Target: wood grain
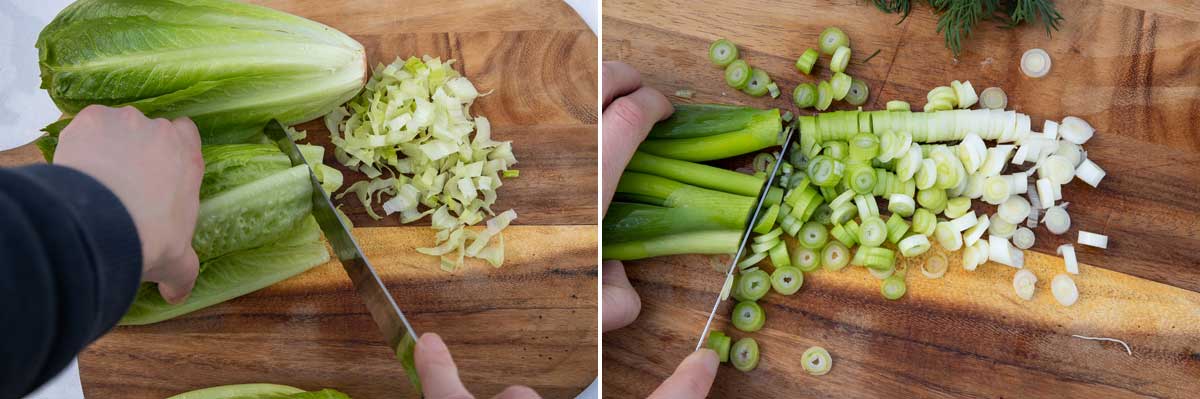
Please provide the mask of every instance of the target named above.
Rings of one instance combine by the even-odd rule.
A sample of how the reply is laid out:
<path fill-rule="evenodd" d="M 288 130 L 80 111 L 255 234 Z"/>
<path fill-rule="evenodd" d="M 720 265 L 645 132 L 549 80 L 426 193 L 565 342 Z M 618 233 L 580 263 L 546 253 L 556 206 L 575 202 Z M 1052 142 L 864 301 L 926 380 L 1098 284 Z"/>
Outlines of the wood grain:
<path fill-rule="evenodd" d="M 481 397 L 490 397 L 511 383 L 529 385 L 548 398 L 572 398 L 597 376 L 596 286 L 597 38 L 565 3 L 549 0 L 416 2 L 396 0 L 362 1 L 267 0 L 259 3 L 329 24 L 365 44 L 370 64 L 390 62 L 397 57 L 429 55 L 458 60 L 455 67 L 488 94 L 476 101 L 471 113 L 489 117 L 496 140 L 513 140 L 521 177 L 504 181 L 495 210 L 516 209 L 520 218 L 506 231 L 507 263 L 500 270 L 475 261 L 452 274 L 439 271 L 437 259 L 419 254 L 413 248 L 433 245 L 434 235 L 424 220 L 402 228 L 396 218 L 372 221 L 355 198 L 337 201 L 359 228 L 353 232 L 418 332 L 438 332 L 447 341 L 467 387 Z M 340 266 L 334 261 L 264 290 L 166 322 L 148 326 L 118 328 L 92 345 L 79 359 L 83 385 L 87 397 L 158 398 L 202 387 L 239 383 L 266 382 L 294 385 L 308 389 L 337 388 L 357 398 L 416 397 Z M 0 167 L 42 162 L 33 144 L 0 153 Z M 327 146 L 325 163 L 337 167 L 323 123 L 315 121 L 300 125 L 313 143 Z M 347 185 L 364 177 L 344 170 Z"/>
<path fill-rule="evenodd" d="M 903 99 L 920 108 L 929 89 L 955 79 L 972 81 L 977 90 L 996 85 L 1008 92 L 1010 107 L 1031 115 L 1037 131 L 1044 120 L 1073 115 L 1089 120 L 1099 133 L 1087 145 L 1088 155 L 1109 173 L 1098 189 L 1076 181 L 1064 188 L 1073 228 L 1060 237 L 1038 228 L 1036 246 L 1026 254 L 1040 280 L 1036 300 L 1029 304 L 1012 296 L 1012 269 L 990 263 L 972 275 L 957 269 L 938 282 L 910 275 L 908 295 L 898 303 L 880 299 L 878 282 L 861 270 L 806 275 L 805 288 L 794 297 L 769 296 L 764 305 L 769 316 L 765 330 L 752 335 L 760 340 L 765 358 L 758 370 L 745 374 L 723 367 L 711 396 L 922 397 L 1192 397 L 1200 388 L 1200 296 L 1200 95 L 1200 10 L 1190 2 L 1146 1 L 1057 2 L 1067 23 L 1050 37 L 1037 26 L 1008 30 L 982 23 L 956 60 L 944 47 L 933 14 L 921 3 L 906 20 L 877 11 L 869 2 L 818 1 L 701 2 L 612 0 L 604 2 L 604 59 L 625 61 L 643 73 L 644 82 L 668 94 L 686 88 L 696 92 L 691 102 L 732 103 L 796 111 L 788 97 L 755 99 L 729 89 L 706 57 L 707 45 L 721 36 L 734 40 L 746 62 L 767 71 L 787 95 L 798 83 L 830 78 L 823 56 L 811 78 L 793 71 L 793 63 L 826 26 L 839 26 L 850 35 L 854 51 L 848 73 L 867 82 L 872 92 L 865 109 L 879 109 L 887 100 Z M 627 266 L 629 276 L 642 295 L 643 311 L 632 327 L 604 334 L 605 396 L 638 398 L 652 391 L 691 349 L 723 276 L 711 269 L 725 259 L 688 256 L 633 262 Z M 1076 279 L 1085 300 L 1067 309 L 1053 303 L 1046 284 L 1062 266 L 1053 248 L 1073 241 L 1079 228 L 1110 236 L 1109 249 L 1078 248 L 1079 260 L 1088 265 Z M 810 345 L 823 345 L 835 355 L 834 372 L 822 377 L 809 377 L 799 368 L 798 355 Z M 1053 57 L 1053 68 L 1046 79 L 1030 79 L 1020 74 L 1017 62 L 1025 49 L 1043 47 Z M 1073 339 L 1070 334 L 1109 336 L 1128 340 L 1136 354 L 1129 358 L 1118 345 Z M 717 313 L 728 333 L 728 303 Z M 976 205 L 977 211 L 994 212 L 994 206 Z"/>
<path fill-rule="evenodd" d="M 510 384 L 529 385 L 546 397 L 573 397 L 596 376 L 596 230 L 594 226 L 514 226 L 505 231 L 508 263 L 500 270 L 475 260 L 452 276 L 432 267 L 437 259 L 412 252 L 434 238 L 428 227 L 357 228 L 353 233 L 418 332 L 437 332 L 446 340 L 468 388 L 481 397 L 490 397 Z M 158 398 L 193 389 L 235 383 L 274 382 L 312 389 L 331 386 L 357 398 L 413 397 L 399 363 L 395 361 L 339 264 L 333 261 L 258 292 L 160 324 L 118 328 L 95 343 L 79 359 L 87 397 L 117 397 Z"/>

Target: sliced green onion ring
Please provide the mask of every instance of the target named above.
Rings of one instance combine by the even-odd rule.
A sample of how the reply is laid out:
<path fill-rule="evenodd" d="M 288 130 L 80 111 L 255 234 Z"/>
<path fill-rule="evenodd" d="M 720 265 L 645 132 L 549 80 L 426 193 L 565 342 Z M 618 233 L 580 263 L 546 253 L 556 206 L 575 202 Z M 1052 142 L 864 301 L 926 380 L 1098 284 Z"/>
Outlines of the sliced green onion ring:
<path fill-rule="evenodd" d="M 720 331 L 715 330 L 710 332 L 707 341 L 706 347 L 713 350 L 718 354 L 719 362 L 728 362 L 731 343 L 731 338 Z"/>
<path fill-rule="evenodd" d="M 888 199 L 888 204 L 887 209 L 894 214 L 899 214 L 900 216 L 907 217 L 911 216 L 915 212 L 916 206 L 913 198 L 904 194 L 891 194 Z"/>
<path fill-rule="evenodd" d="M 949 251 L 957 251 L 962 247 L 963 243 L 962 235 L 953 225 L 948 222 L 941 222 L 936 225 L 934 234 L 940 246 Z"/>
<path fill-rule="evenodd" d="M 1015 292 L 1018 297 L 1027 301 L 1032 300 L 1035 291 L 1035 287 L 1037 279 L 1036 275 L 1028 269 L 1022 269 L 1017 271 L 1014 275 L 1012 284 Z"/>
<path fill-rule="evenodd" d="M 860 243 L 865 246 L 874 247 L 881 245 L 887 239 L 887 228 L 885 222 L 877 216 L 873 215 L 867 217 L 862 219 L 862 223 L 860 227 L 859 236 Z"/>
<path fill-rule="evenodd" d="M 876 171 L 866 164 L 851 164 L 848 168 L 845 179 L 852 191 L 861 194 L 867 194 L 871 193 L 876 185 Z"/>
<path fill-rule="evenodd" d="M 828 81 L 820 81 L 817 86 L 817 98 L 815 108 L 819 111 L 824 111 L 830 106 L 833 100 L 832 91 L 832 87 Z"/>
<path fill-rule="evenodd" d="M 1031 248 L 1034 244 L 1035 238 L 1034 232 L 1030 229 L 1025 227 L 1020 227 L 1013 233 L 1012 242 L 1014 246 L 1023 250 Z"/>
<path fill-rule="evenodd" d="M 745 337 L 733 344 L 731 351 L 731 362 L 736 369 L 743 372 L 753 371 L 756 368 L 759 360 L 759 348 L 757 343 L 753 338 Z"/>
<path fill-rule="evenodd" d="M 795 67 L 798 71 L 806 75 L 811 74 L 812 69 L 819 57 L 817 50 L 809 48 L 796 60 Z"/>
<path fill-rule="evenodd" d="M 1040 78 L 1049 73 L 1052 64 L 1050 56 L 1043 50 L 1039 48 L 1035 48 L 1027 51 L 1023 54 L 1020 60 L 1020 70 L 1027 76 L 1033 78 Z"/>
<path fill-rule="evenodd" d="M 845 97 L 845 101 L 850 104 L 857 106 L 865 104 L 869 96 L 869 88 L 865 82 L 859 79 L 855 78 L 852 79 L 849 91 Z"/>
<path fill-rule="evenodd" d="M 830 66 L 830 70 L 836 73 L 845 71 L 851 56 L 851 49 L 845 46 L 837 47 L 831 57 Z"/>
<path fill-rule="evenodd" d="M 803 247 L 799 247 L 794 249 L 792 261 L 794 266 L 805 272 L 810 272 L 814 271 L 821 266 L 821 260 L 819 254 L 813 249 Z"/>
<path fill-rule="evenodd" d="M 767 253 L 765 252 L 753 253 L 750 257 L 745 258 L 737 264 L 737 267 L 744 270 L 758 263 L 767 257 Z"/>
<path fill-rule="evenodd" d="M 1046 226 L 1047 230 L 1056 235 L 1060 235 L 1064 233 L 1069 229 L 1071 222 L 1070 217 L 1065 208 L 1065 205 L 1059 205 L 1047 209 L 1043 217 L 1042 222 Z"/>
<path fill-rule="evenodd" d="M 734 308 L 732 318 L 732 322 L 737 329 L 744 332 L 754 332 L 760 330 L 765 322 L 765 314 L 763 310 L 757 303 L 752 300 L 745 300 L 738 303 Z M 766 289 L 770 289 L 769 276 L 766 281 Z"/>
<path fill-rule="evenodd" d="M 816 104 L 817 98 L 817 88 L 813 85 L 809 83 L 801 83 L 793 90 L 793 101 L 796 106 L 801 109 L 812 107 Z"/>
<path fill-rule="evenodd" d="M 770 277 L 768 273 L 760 269 L 749 271 L 744 271 L 740 274 L 738 291 L 746 300 L 755 301 L 766 295 L 770 288 Z"/>
<path fill-rule="evenodd" d="M 715 41 L 710 45 L 708 56 L 711 62 L 720 67 L 726 67 L 731 63 L 738 59 L 738 49 L 734 43 L 726 39 L 722 38 Z"/>
<path fill-rule="evenodd" d="M 1052 294 L 1059 303 L 1065 306 L 1072 306 L 1078 299 L 1079 295 L 1078 288 L 1068 274 L 1058 274 L 1052 279 L 1051 286 Z"/>
<path fill-rule="evenodd" d="M 930 210 L 923 208 L 919 208 L 914 212 L 912 220 L 912 228 L 915 233 L 927 235 L 933 234 L 936 224 L 936 217 Z"/>
<path fill-rule="evenodd" d="M 727 85 L 736 89 L 742 89 L 746 87 L 750 80 L 751 74 L 751 68 L 744 60 L 735 60 L 726 67 L 724 72 Z"/>
<path fill-rule="evenodd" d="M 746 94 L 756 97 L 760 97 L 766 95 L 769 91 L 768 86 L 773 82 L 766 72 L 758 68 L 752 68 L 749 81 L 742 90 Z"/>
<path fill-rule="evenodd" d="M 848 75 L 842 72 L 835 72 L 831 78 L 830 82 L 831 88 L 831 93 L 833 100 L 843 100 L 849 92 L 853 79 Z"/>
<path fill-rule="evenodd" d="M 813 221 L 809 221 L 803 225 L 797 238 L 801 246 L 812 249 L 822 248 L 828 240 L 828 232 L 823 224 Z"/>
<path fill-rule="evenodd" d="M 904 257 L 914 257 L 924 253 L 932 246 L 926 235 L 916 234 L 915 235 L 911 235 L 899 241 L 898 246 L 901 253 Z"/>
<path fill-rule="evenodd" d="M 908 102 L 897 100 L 891 100 L 886 103 L 886 111 L 910 111 L 910 105 Z"/>
<path fill-rule="evenodd" d="M 830 270 L 835 271 L 844 268 L 850 260 L 849 251 L 845 245 L 837 241 L 829 241 L 822 251 L 821 262 L 826 270 Z"/>
<path fill-rule="evenodd" d="M 909 224 L 898 214 L 892 214 L 887 221 L 886 224 L 888 232 L 887 241 L 891 243 L 896 244 L 903 238 L 910 228 Z"/>
<path fill-rule="evenodd" d="M 1007 97 L 1005 92 L 999 87 L 989 87 L 979 94 L 979 102 L 981 106 L 986 109 L 1003 110 L 1007 105 Z"/>
<path fill-rule="evenodd" d="M 821 32 L 818 41 L 820 52 L 827 55 L 833 55 L 838 47 L 850 47 L 850 42 L 848 36 L 840 29 L 836 27 L 828 27 Z"/>
<path fill-rule="evenodd" d="M 845 169 L 845 164 L 839 161 L 823 155 L 819 155 L 810 160 L 808 167 L 808 176 L 815 185 L 824 187 L 835 186 L 841 179 Z"/>
<path fill-rule="evenodd" d="M 777 227 L 769 232 L 752 238 L 755 243 L 770 242 L 777 242 L 779 237 L 783 233 L 782 228 Z"/>
<path fill-rule="evenodd" d="M 920 265 L 920 270 L 923 276 L 930 279 L 937 279 L 944 276 L 948 269 L 948 260 L 943 254 L 939 253 L 930 257 Z"/>
<path fill-rule="evenodd" d="M 952 218 L 957 218 L 966 214 L 966 212 L 970 210 L 971 204 L 971 199 L 966 197 L 956 197 L 948 200 L 944 212 L 945 216 Z"/>
<path fill-rule="evenodd" d="M 881 292 L 882 296 L 889 300 L 897 300 L 903 296 L 906 292 L 906 284 L 903 279 L 903 278 L 897 275 L 892 275 L 882 280 L 881 287 Z"/>
<path fill-rule="evenodd" d="M 942 213 L 946 206 L 947 200 L 946 190 L 935 188 L 931 188 L 929 189 L 923 189 L 918 191 L 916 200 L 923 208 L 928 209 L 935 214 Z"/>
<path fill-rule="evenodd" d="M 818 346 L 814 346 L 807 349 L 802 355 L 802 368 L 811 375 L 818 376 L 827 374 L 833 365 L 831 356 L 827 350 Z"/>
<path fill-rule="evenodd" d="M 803 272 L 799 269 L 795 267 L 781 267 L 775 269 L 771 276 L 771 284 L 773 289 L 778 293 L 784 295 L 791 295 L 797 292 L 801 287 L 803 283 Z"/>

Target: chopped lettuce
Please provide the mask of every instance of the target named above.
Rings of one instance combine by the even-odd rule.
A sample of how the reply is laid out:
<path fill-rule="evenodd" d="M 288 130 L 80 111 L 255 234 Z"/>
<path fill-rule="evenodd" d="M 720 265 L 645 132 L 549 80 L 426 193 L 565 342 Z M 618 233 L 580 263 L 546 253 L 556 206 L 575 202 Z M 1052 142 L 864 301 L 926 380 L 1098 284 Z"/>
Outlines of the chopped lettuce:
<path fill-rule="evenodd" d="M 446 62 L 427 56 L 422 59 L 411 58 L 377 66 L 363 93 L 344 108 L 337 108 L 324 117 L 324 122 L 331 132 L 335 158 L 346 167 L 363 172 L 369 180 L 357 182 L 346 189 L 337 198 L 353 193 L 375 220 L 399 212 L 403 224 L 432 215 L 432 225 L 438 232 L 435 247 L 417 249 L 420 253 L 440 257 L 443 270 L 454 271 L 467 256 L 485 259 L 498 268 L 503 261 L 503 240 L 492 241 L 517 215 L 511 210 L 495 217 L 484 232 L 466 229 L 495 214 L 492 209 L 502 177 L 517 177 L 517 171 L 508 169 L 517 162 L 510 141 L 492 141 L 490 123 L 486 118 L 470 116 L 470 105 L 481 95 L 471 82 L 452 68 L 453 60 Z M 382 201 L 383 216 L 377 213 L 373 205 Z M 394 177 L 381 178 L 386 170 Z"/>

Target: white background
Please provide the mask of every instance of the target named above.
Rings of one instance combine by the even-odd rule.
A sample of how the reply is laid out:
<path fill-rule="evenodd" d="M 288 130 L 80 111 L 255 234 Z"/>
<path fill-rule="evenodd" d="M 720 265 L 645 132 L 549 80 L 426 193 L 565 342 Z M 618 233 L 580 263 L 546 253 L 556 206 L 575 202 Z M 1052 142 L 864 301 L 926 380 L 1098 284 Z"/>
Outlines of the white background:
<path fill-rule="evenodd" d="M 0 150 L 17 147 L 28 143 L 41 135 L 40 129 L 58 118 L 60 114 L 47 94 L 39 88 L 40 82 L 35 44 L 38 33 L 59 11 L 72 1 L 66 0 L 44 0 L 32 1 L 0 0 L 0 97 Z M 83 398 L 77 365 L 73 362 L 70 367 L 48 384 L 26 398 L 32 399 L 74 399 Z M 564 0 L 576 10 L 594 32 L 598 32 L 600 8 L 598 0 Z M 596 387 L 594 383 L 579 398 L 596 398 Z"/>

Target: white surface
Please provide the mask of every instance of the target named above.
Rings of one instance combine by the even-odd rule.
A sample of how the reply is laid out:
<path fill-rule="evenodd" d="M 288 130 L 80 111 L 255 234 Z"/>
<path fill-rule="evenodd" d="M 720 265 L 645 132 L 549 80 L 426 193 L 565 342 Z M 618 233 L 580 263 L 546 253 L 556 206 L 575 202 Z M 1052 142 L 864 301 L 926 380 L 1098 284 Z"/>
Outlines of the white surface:
<path fill-rule="evenodd" d="M 14 1 L 0 0 L 0 61 L 0 102 L 0 151 L 24 145 L 41 135 L 40 129 L 58 118 L 60 114 L 48 96 L 39 88 L 40 80 L 37 64 L 37 51 L 34 45 L 40 29 L 71 1 L 65 0 Z M 77 364 L 73 363 L 52 381 L 30 395 L 26 399 L 83 399 Z M 599 0 L 565 0 L 584 20 L 594 33 L 598 33 L 600 11 Z M 595 380 L 577 399 L 593 399 L 598 397 L 598 387 Z"/>

